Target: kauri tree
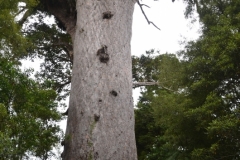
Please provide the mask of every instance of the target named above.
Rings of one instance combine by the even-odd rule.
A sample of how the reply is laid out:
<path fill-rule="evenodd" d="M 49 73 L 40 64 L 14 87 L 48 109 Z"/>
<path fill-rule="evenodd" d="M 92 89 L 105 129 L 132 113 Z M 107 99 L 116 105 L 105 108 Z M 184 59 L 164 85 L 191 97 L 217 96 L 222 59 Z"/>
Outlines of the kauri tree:
<path fill-rule="evenodd" d="M 136 159 L 136 152 L 134 132 L 134 119 L 132 99 L 131 58 L 130 49 L 132 14 L 133 13 L 134 1 L 80 1 L 40 1 L 44 6 L 51 13 L 55 15 L 63 25 L 71 37 L 73 44 L 74 52 L 70 100 L 68 115 L 67 127 L 64 144 L 64 151 L 62 155 L 63 159 Z"/>

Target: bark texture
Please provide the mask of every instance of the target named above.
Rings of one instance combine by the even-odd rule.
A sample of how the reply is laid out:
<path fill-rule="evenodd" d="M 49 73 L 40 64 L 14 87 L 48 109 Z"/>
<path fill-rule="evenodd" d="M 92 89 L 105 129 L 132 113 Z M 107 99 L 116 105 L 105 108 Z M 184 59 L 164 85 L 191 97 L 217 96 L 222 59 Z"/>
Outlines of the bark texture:
<path fill-rule="evenodd" d="M 62 155 L 64 160 L 83 160 L 87 159 L 106 160 L 137 160 L 134 127 L 134 114 L 132 96 L 132 71 L 130 46 L 132 27 L 132 16 L 135 2 L 132 0 L 77 0 L 76 8 L 77 10 L 77 21 L 75 29 L 75 36 L 71 38 L 74 40 L 74 57 L 73 70 L 70 100 L 66 133 L 64 144 L 64 151 Z"/>

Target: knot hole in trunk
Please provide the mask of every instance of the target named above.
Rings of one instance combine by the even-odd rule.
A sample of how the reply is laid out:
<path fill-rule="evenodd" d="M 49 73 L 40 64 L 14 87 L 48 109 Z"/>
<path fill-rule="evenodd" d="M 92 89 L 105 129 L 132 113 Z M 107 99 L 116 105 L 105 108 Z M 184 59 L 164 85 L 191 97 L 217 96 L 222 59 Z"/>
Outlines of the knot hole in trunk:
<path fill-rule="evenodd" d="M 113 13 L 112 15 L 111 11 L 107 11 L 103 13 L 103 19 L 111 19 L 113 17 Z"/>
<path fill-rule="evenodd" d="M 109 54 L 107 52 L 107 46 L 106 45 L 102 45 L 104 46 L 97 51 L 97 56 L 99 56 L 99 58 L 100 62 L 105 63 L 107 63 L 109 60 Z"/>
<path fill-rule="evenodd" d="M 113 90 L 109 93 L 115 97 L 119 94 L 114 90 Z"/>

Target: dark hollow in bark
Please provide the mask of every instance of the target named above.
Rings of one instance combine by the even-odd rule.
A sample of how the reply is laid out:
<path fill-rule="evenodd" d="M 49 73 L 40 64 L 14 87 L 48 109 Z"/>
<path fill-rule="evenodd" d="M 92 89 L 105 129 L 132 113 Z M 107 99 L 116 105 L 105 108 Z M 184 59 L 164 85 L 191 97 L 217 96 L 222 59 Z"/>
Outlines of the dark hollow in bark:
<path fill-rule="evenodd" d="M 116 91 L 113 90 L 109 93 L 116 97 L 118 94 Z"/>
<path fill-rule="evenodd" d="M 107 46 L 104 45 L 104 46 L 97 51 L 97 56 L 99 56 L 99 58 L 100 62 L 105 63 L 107 63 L 109 60 L 109 54 L 107 52 Z"/>
<path fill-rule="evenodd" d="M 103 15 L 103 19 L 111 19 L 113 17 L 113 13 L 112 15 L 111 11 L 106 11 L 108 12 L 104 12 Z"/>
<path fill-rule="evenodd" d="M 100 117 L 100 115 L 94 114 L 94 119 L 96 122 L 99 121 Z"/>
<path fill-rule="evenodd" d="M 94 158 L 97 159 L 99 158 L 99 156 L 98 152 L 95 152 L 94 154 Z"/>

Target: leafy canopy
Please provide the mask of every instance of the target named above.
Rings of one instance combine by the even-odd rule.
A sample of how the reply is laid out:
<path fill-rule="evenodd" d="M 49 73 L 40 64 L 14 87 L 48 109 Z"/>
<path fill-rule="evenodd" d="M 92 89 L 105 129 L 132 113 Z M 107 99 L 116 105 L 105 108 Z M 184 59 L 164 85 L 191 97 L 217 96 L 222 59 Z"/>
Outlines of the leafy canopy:
<path fill-rule="evenodd" d="M 178 53 L 184 58 L 180 62 L 183 66 L 183 72 L 181 72 L 178 81 L 182 83 L 178 87 L 178 92 L 169 93 L 159 90 L 155 91 L 150 87 L 146 87 L 138 105 L 140 108 L 135 112 L 145 112 L 140 106 L 150 107 L 146 110 L 151 111 L 150 116 L 153 116 L 149 122 L 155 128 L 162 128 L 161 133 L 156 134 L 154 139 L 150 142 L 156 141 L 152 145 L 148 146 L 148 152 L 144 154 L 144 159 L 194 159 L 198 160 L 225 159 L 239 159 L 239 131 L 240 125 L 239 116 L 240 112 L 239 107 L 239 59 L 239 36 L 240 22 L 239 18 L 240 6 L 240 1 L 236 0 L 229 1 L 223 0 L 201 0 L 199 1 L 194 1 L 202 24 L 202 36 L 196 41 L 188 42 L 184 50 Z M 138 74 L 147 77 L 153 77 L 151 74 L 161 76 L 161 70 L 152 72 L 145 69 Z M 166 151 L 166 155 L 172 155 L 167 157 L 162 157 L 162 151 Z M 154 59 L 153 57 L 145 66 L 150 66 Z M 142 134 L 152 135 L 151 130 Z M 153 155 L 158 155 L 158 157 L 151 158 Z M 171 77 L 169 77 L 168 81 L 171 81 Z M 163 62 L 159 61 L 159 65 Z M 140 101 L 143 99 L 148 101 Z M 178 71 L 178 68 L 173 69 Z M 137 124 L 140 121 L 136 120 Z"/>

